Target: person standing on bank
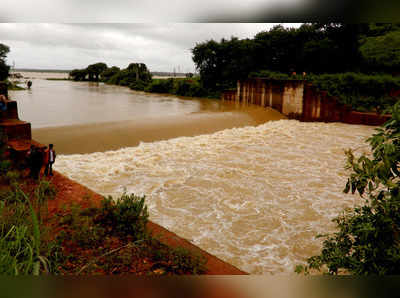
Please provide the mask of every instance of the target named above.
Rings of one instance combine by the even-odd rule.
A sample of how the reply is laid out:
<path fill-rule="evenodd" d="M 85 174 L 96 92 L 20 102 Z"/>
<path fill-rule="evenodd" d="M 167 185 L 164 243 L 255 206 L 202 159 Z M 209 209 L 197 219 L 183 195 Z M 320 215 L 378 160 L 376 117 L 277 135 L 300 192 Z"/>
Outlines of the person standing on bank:
<path fill-rule="evenodd" d="M 41 167 L 42 169 L 43 161 L 43 153 L 40 148 L 35 148 L 33 152 L 31 154 L 31 172 L 30 176 L 34 179 L 37 180 L 39 179 L 40 171 Z"/>
<path fill-rule="evenodd" d="M 53 144 L 49 144 L 49 149 L 44 153 L 47 155 L 46 158 L 47 164 L 46 162 L 45 173 L 44 171 L 45 176 L 49 176 L 47 175 L 53 176 L 52 167 L 53 163 L 55 162 L 56 154 L 55 150 L 53 148 Z"/>

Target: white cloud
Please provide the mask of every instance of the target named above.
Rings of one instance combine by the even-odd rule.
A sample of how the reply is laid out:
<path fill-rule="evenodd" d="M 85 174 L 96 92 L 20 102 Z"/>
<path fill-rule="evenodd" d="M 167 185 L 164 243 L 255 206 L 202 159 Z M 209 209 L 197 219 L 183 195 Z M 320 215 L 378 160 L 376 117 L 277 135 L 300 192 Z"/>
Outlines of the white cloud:
<path fill-rule="evenodd" d="M 186 71 L 194 71 L 194 65 L 192 61 L 190 49 L 194 47 L 197 43 L 212 39 L 218 40 L 235 36 L 242 38 L 252 38 L 256 33 L 271 28 L 274 24 L 262 24 L 250 23 L 246 24 L 206 23 L 140 24 L 46 24 L 27 23 L 23 24 L 15 23 L 10 24 L 4 23 L 0 25 L 0 42 L 9 45 L 11 50 L 8 56 L 8 63 L 12 64 L 14 60 L 17 68 L 37 68 L 62 69 L 83 68 L 89 64 L 101 61 L 106 62 L 109 66 L 114 65 L 125 67 L 132 62 L 143 62 L 153 71 L 170 71 L 177 66 Z"/>
<path fill-rule="evenodd" d="M 2 13 L 0 21 L 5 22 L 136 22 L 186 22 L 196 20 L 206 21 L 209 17 L 241 15 L 244 21 L 253 15 L 259 13 L 260 9 L 274 8 L 278 5 L 292 5 L 302 3 L 309 0 L 206 0 L 199 1 L 195 0 L 115 0 L 111 1 L 105 0 L 16 0 L 2 0 Z"/>

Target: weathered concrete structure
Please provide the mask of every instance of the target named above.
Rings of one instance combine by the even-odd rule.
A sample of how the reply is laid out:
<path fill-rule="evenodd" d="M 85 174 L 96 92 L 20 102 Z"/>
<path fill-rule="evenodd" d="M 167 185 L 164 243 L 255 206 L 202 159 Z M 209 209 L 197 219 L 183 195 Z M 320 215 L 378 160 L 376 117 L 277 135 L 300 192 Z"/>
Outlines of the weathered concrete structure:
<path fill-rule="evenodd" d="M 342 122 L 352 124 L 380 125 L 389 119 L 391 115 L 386 115 L 382 116 L 374 113 L 364 113 L 352 111 L 351 107 L 341 104 L 337 98 L 329 96 L 326 92 L 318 90 L 310 84 L 302 80 L 274 80 L 258 78 L 242 81 L 238 81 L 236 91 L 225 91 L 222 95 L 222 100 L 234 101 L 240 103 L 258 105 L 264 107 L 272 107 L 290 118 L 298 119 L 302 121 Z"/>
<path fill-rule="evenodd" d="M 31 127 L 30 123 L 23 121 L 19 120 L 18 114 L 17 103 L 16 101 L 8 101 L 6 111 L 0 110 L 0 126 L 5 134 L 6 134 L 9 141 L 16 140 L 27 139 L 31 140 Z M 5 95 L 8 99 L 7 85 L 4 83 L 0 83 L 0 95 Z"/>
<path fill-rule="evenodd" d="M 18 163 L 19 161 L 23 161 L 26 153 L 29 149 L 32 144 L 38 147 L 42 147 L 44 146 L 32 140 L 31 135 L 31 124 L 28 122 L 20 120 L 18 116 L 18 109 L 16 101 L 9 100 L 7 103 L 7 109 L 4 111 L 0 110 L 0 128 L 2 132 L 5 136 L 9 148 L 9 152 L 14 160 Z M 4 83 L 0 83 L 0 94 L 5 95 L 8 99 L 7 85 Z"/>
<path fill-rule="evenodd" d="M 22 140 L 31 140 L 31 124 L 28 122 L 19 120 L 17 106 L 17 101 L 8 101 L 7 104 L 7 111 L 0 111 L 0 125 L 7 136 L 9 141 Z"/>

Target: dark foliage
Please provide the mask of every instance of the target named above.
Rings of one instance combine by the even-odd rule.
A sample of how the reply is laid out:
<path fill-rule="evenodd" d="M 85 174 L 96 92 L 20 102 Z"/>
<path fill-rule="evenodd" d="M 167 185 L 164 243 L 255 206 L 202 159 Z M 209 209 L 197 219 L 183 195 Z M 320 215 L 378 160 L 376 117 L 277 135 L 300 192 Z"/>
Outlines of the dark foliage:
<path fill-rule="evenodd" d="M 287 74 L 295 73 L 300 74 L 304 72 L 318 74 L 328 73 L 361 72 L 369 73 L 373 71 L 387 72 L 392 73 L 398 70 L 399 56 L 399 34 L 400 30 L 396 25 L 380 24 L 365 24 L 316 23 L 312 24 L 304 24 L 298 28 L 285 28 L 279 25 L 274 27 L 270 30 L 258 33 L 253 39 L 240 39 L 233 37 L 229 40 L 223 39 L 219 42 L 212 40 L 199 43 L 192 49 L 192 57 L 200 74 L 203 87 L 215 90 L 228 89 L 235 86 L 237 80 L 247 78 L 250 73 L 265 70 Z"/>
<path fill-rule="evenodd" d="M 9 47 L 5 45 L 0 43 L 0 81 L 3 81 L 7 79 L 9 74 L 10 67 L 7 65 L 5 61 L 6 57 L 10 50 Z"/>
<path fill-rule="evenodd" d="M 384 124 L 368 141 L 372 150 L 372 157 L 362 155 L 357 159 L 351 150 L 347 151 L 348 167 L 352 172 L 345 187 L 344 192 L 358 193 L 364 200 L 364 204 L 346 212 L 334 219 L 338 231 L 332 234 L 318 236 L 325 238 L 321 254 L 307 259 L 308 266 L 297 266 L 296 271 L 308 273 L 312 270 L 323 270 L 330 274 L 349 273 L 357 275 L 391 275 L 400 274 L 400 173 L 398 168 L 400 159 L 400 103 L 394 106 L 391 119 Z"/>

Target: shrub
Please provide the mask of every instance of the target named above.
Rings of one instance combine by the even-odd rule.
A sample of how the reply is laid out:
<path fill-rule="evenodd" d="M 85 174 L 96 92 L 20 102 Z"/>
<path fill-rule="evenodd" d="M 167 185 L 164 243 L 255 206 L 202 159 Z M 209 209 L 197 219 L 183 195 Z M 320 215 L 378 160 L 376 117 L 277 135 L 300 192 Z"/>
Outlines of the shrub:
<path fill-rule="evenodd" d="M 5 175 L 9 170 L 11 166 L 11 162 L 8 160 L 1 160 L 0 163 L 0 173 L 1 175 Z"/>
<path fill-rule="evenodd" d="M 20 177 L 20 173 L 17 171 L 8 171 L 5 176 L 6 180 L 9 184 L 15 183 Z"/>
<path fill-rule="evenodd" d="M 145 237 L 146 231 L 146 226 L 149 214 L 145 202 L 145 197 L 140 197 L 133 195 L 124 194 L 116 200 L 111 197 L 104 198 L 101 203 L 101 207 L 98 212 L 98 216 L 96 217 L 95 222 L 100 224 L 104 227 L 110 229 L 112 234 L 122 237 L 132 237 L 133 240 L 141 239 Z"/>
<path fill-rule="evenodd" d="M 174 93 L 174 81 L 171 77 L 170 79 L 165 79 L 153 80 L 145 90 L 146 91 L 154 93 Z"/>
<path fill-rule="evenodd" d="M 296 76 L 291 76 L 287 74 L 283 73 L 275 72 L 267 70 L 263 70 L 256 72 L 252 72 L 249 74 L 249 78 L 263 78 L 273 80 L 282 80 L 299 79 L 303 79 L 303 77 L 298 75 Z"/>
<path fill-rule="evenodd" d="M 134 82 L 129 85 L 129 88 L 133 90 L 144 91 L 148 84 L 143 81 L 139 80 L 138 80 Z"/>
<path fill-rule="evenodd" d="M 192 97 L 204 97 L 208 95 L 208 91 L 204 89 L 198 81 L 199 80 L 189 80 L 185 79 L 187 80 L 177 80 L 176 84 L 175 93 L 176 95 Z"/>
<path fill-rule="evenodd" d="M 400 102 L 393 107 L 392 118 L 383 125 L 368 141 L 372 150 L 372 159 L 362 154 L 357 160 L 350 149 L 347 153 L 348 161 L 348 167 L 352 172 L 347 182 L 344 192 L 357 192 L 365 201 L 364 205 L 355 208 L 334 219 L 337 226 L 338 231 L 330 235 L 320 235 L 325 238 L 321 254 L 307 259 L 308 266 L 297 266 L 296 271 L 308 273 L 312 270 L 323 270 L 325 267 L 329 274 L 337 274 L 342 272 L 360 275 L 377 275 L 400 274 L 400 173 L 398 167 L 400 160 Z"/>
<path fill-rule="evenodd" d="M 56 266 L 50 267 L 51 264 L 55 264 L 55 259 L 52 259 L 52 253 L 56 252 L 55 247 L 44 243 L 42 240 L 42 235 L 41 228 L 38 217 L 29 198 L 17 186 L 12 195 L 8 193 L 8 198 L 12 197 L 12 200 L 8 200 L 0 201 L 0 212 L 2 220 L 0 224 L 0 274 L 7 274 L 11 275 L 28 274 L 39 275 L 41 271 L 51 272 Z"/>
<path fill-rule="evenodd" d="M 207 260 L 201 255 L 197 253 L 192 252 L 187 249 L 181 247 L 177 247 L 172 251 L 170 259 L 173 265 L 173 274 L 182 274 L 186 273 L 199 274 L 204 273 L 206 270 L 205 265 Z"/>
<path fill-rule="evenodd" d="M 357 73 L 343 73 L 339 74 L 328 74 L 307 76 L 307 79 L 315 86 L 319 89 L 327 91 L 329 95 L 338 97 L 342 103 L 352 106 L 353 109 L 361 111 L 375 111 L 382 112 L 396 103 L 400 97 L 396 94 L 400 89 L 400 78 L 397 78 L 390 75 L 369 75 Z"/>
<path fill-rule="evenodd" d="M 165 272 L 163 273 L 182 274 L 201 274 L 206 272 L 206 268 L 205 265 L 207 261 L 205 257 L 200 254 L 181 247 L 173 248 L 160 242 L 160 240 L 158 239 L 153 238 L 148 241 L 152 243 L 150 245 L 153 249 L 149 252 L 151 258 L 155 263 L 153 266 L 152 270 L 160 270 Z"/>

